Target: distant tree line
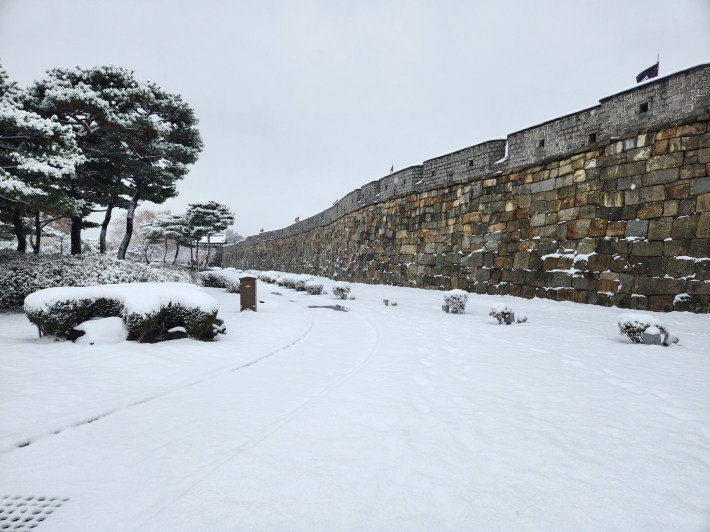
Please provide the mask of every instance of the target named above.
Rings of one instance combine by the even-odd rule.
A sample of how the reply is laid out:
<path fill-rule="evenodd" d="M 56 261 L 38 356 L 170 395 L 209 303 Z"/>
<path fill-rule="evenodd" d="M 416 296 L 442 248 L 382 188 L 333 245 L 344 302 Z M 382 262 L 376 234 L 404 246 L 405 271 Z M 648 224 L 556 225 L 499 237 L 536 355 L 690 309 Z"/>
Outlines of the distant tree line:
<path fill-rule="evenodd" d="M 177 195 L 176 183 L 188 173 L 188 166 L 195 163 L 203 147 L 193 110 L 177 95 L 166 92 L 154 83 L 136 79 L 132 71 L 114 66 L 101 66 L 92 68 L 56 68 L 48 71 L 44 78 L 23 89 L 0 67 L 0 224 L 12 227 L 20 253 L 26 252 L 28 236 L 34 252 L 39 253 L 42 231 L 48 224 L 61 219 L 69 221 L 71 255 L 82 254 L 81 233 L 83 229 L 100 226 L 99 250 L 106 253 L 106 234 L 115 208 L 126 210 L 126 230 L 117 252 L 118 259 L 124 259 L 132 238 L 134 215 L 140 203 L 146 201 L 160 204 Z M 158 217 L 150 226 L 149 240 L 171 240 L 179 246 L 191 246 L 200 239 L 225 229 L 234 221 L 228 208 L 215 202 L 192 203 L 185 214 Z M 103 224 L 89 222 L 88 215 L 104 211 Z"/>

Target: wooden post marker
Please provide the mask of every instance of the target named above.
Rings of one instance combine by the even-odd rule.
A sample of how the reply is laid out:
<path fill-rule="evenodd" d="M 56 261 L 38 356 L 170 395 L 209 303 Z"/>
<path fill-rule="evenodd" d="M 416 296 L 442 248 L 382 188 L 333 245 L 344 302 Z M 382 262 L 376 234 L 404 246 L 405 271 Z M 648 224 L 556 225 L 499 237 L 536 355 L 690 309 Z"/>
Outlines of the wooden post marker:
<path fill-rule="evenodd" d="M 240 301 L 241 307 L 240 311 L 248 310 L 257 311 L 257 296 L 256 287 L 257 279 L 254 277 L 240 277 Z"/>

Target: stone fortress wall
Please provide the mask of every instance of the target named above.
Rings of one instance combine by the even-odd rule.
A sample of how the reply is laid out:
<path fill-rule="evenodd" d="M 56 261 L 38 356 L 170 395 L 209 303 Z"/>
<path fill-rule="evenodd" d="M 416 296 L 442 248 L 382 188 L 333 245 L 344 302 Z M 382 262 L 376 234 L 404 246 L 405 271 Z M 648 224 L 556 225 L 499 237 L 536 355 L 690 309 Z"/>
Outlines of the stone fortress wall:
<path fill-rule="evenodd" d="M 710 301 L 710 122 L 710 64 L 703 64 L 604 98 L 596 106 L 513 133 L 504 140 L 492 140 L 405 168 L 353 191 L 329 209 L 286 228 L 255 235 L 224 248 L 224 265 L 310 273 L 359 282 L 380 283 L 436 289 L 462 288 L 472 292 L 561 299 L 634 308 L 706 310 Z"/>

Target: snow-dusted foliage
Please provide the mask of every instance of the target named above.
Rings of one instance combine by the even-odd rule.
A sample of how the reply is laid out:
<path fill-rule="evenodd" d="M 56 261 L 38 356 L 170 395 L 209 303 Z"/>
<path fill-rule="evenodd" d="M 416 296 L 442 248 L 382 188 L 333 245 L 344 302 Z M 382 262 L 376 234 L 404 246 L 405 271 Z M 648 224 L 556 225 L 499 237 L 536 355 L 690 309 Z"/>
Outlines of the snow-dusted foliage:
<path fill-rule="evenodd" d="M 350 292 L 351 288 L 349 284 L 341 282 L 338 282 L 333 285 L 332 292 L 336 298 L 341 299 L 347 298 L 347 296 Z"/>
<path fill-rule="evenodd" d="M 323 291 L 323 282 L 315 280 L 305 281 L 305 290 L 311 295 L 320 295 Z"/>
<path fill-rule="evenodd" d="M 279 277 L 280 276 L 278 272 L 270 271 L 265 272 L 258 273 L 258 277 L 261 281 L 272 284 L 276 283 Z"/>
<path fill-rule="evenodd" d="M 306 290 L 305 286 L 306 282 L 313 280 L 313 277 L 305 275 L 293 274 L 288 274 L 281 277 L 277 280 L 278 285 L 281 286 L 299 291 L 304 291 Z"/>
<path fill-rule="evenodd" d="M 646 331 L 650 333 L 657 334 L 654 328 L 664 336 L 663 341 L 663 345 L 667 346 L 673 343 L 678 343 L 679 339 L 670 333 L 666 325 L 658 318 L 652 315 L 640 313 L 624 313 L 619 316 L 617 322 L 621 336 L 627 336 L 633 343 L 643 343 L 643 333 Z"/>
<path fill-rule="evenodd" d="M 204 286 L 218 288 L 225 288 L 227 292 L 234 293 L 240 293 L 240 289 L 241 285 L 240 280 L 240 274 L 235 270 L 231 268 L 225 269 L 216 269 L 209 271 L 200 272 L 199 275 L 202 280 Z"/>
<path fill-rule="evenodd" d="M 469 297 L 469 293 L 463 290 L 455 289 L 444 293 L 444 302 L 449 306 L 449 312 L 457 314 L 463 314 Z"/>
<path fill-rule="evenodd" d="M 64 336 L 74 327 L 93 318 L 121 317 L 129 332 L 140 341 L 157 330 L 184 327 L 189 336 L 197 338 L 212 330 L 218 311 L 218 302 L 199 287 L 185 283 L 132 283 L 78 287 L 64 287 L 44 289 L 33 293 L 25 298 L 24 311 L 30 321 L 35 324 L 43 335 Z"/>
<path fill-rule="evenodd" d="M 36 291 L 48 288 L 68 286 L 88 286 L 105 284 L 128 283 L 163 282 L 199 283 L 188 271 L 166 267 L 156 268 L 126 261 L 118 261 L 104 255 L 66 256 L 54 255 L 29 255 L 3 250 L 0 254 L 0 308 L 14 308 L 21 307 L 26 296 Z"/>
<path fill-rule="evenodd" d="M 508 316 L 514 311 L 510 307 L 504 304 L 496 304 L 490 309 L 489 315 L 497 320 L 499 324 L 506 323 Z"/>

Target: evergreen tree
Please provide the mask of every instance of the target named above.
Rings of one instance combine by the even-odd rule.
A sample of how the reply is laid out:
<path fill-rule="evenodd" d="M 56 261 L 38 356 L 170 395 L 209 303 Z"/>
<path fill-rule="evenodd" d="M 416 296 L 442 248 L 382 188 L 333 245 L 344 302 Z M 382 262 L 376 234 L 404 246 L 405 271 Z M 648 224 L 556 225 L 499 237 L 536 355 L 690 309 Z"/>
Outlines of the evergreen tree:
<path fill-rule="evenodd" d="M 207 255 L 205 259 L 205 266 L 209 257 L 210 239 L 211 235 L 224 230 L 234 223 L 234 216 L 228 207 L 213 201 L 199 203 L 189 204 L 186 214 L 187 221 L 190 227 L 193 238 L 198 242 L 202 237 L 207 236 Z"/>
<path fill-rule="evenodd" d="M 77 147 L 71 128 L 63 125 L 54 117 L 44 118 L 35 113 L 22 109 L 19 102 L 24 98 L 24 93 L 8 80 L 6 72 L 0 68 L 0 220 L 7 222 L 11 221 L 18 241 L 18 251 L 26 252 L 27 215 L 34 219 L 34 251 L 38 254 L 42 228 L 50 222 L 42 213 L 58 217 L 77 214 L 82 205 L 68 196 L 61 186 L 62 181 L 74 174 L 77 166 L 83 164 L 84 158 Z"/>
<path fill-rule="evenodd" d="M 119 258 L 124 258 L 132 233 L 133 214 L 139 200 L 144 199 L 159 203 L 175 195 L 175 182 L 187 173 L 186 165 L 195 162 L 202 147 L 193 112 L 179 97 L 165 92 L 156 85 L 136 80 L 132 71 L 114 66 L 102 66 L 89 69 L 54 69 L 30 88 L 24 101 L 26 106 L 43 116 L 57 116 L 60 122 L 71 127 L 79 147 L 86 158 L 73 175 L 63 181 L 63 187 L 71 197 L 83 202 L 82 211 L 72 218 L 72 254 L 81 253 L 80 239 L 81 229 L 90 225 L 84 219 L 96 205 L 107 206 L 102 231 L 105 250 L 105 228 L 109 224 L 113 207 L 128 208 L 127 234 L 119 249 Z"/>

